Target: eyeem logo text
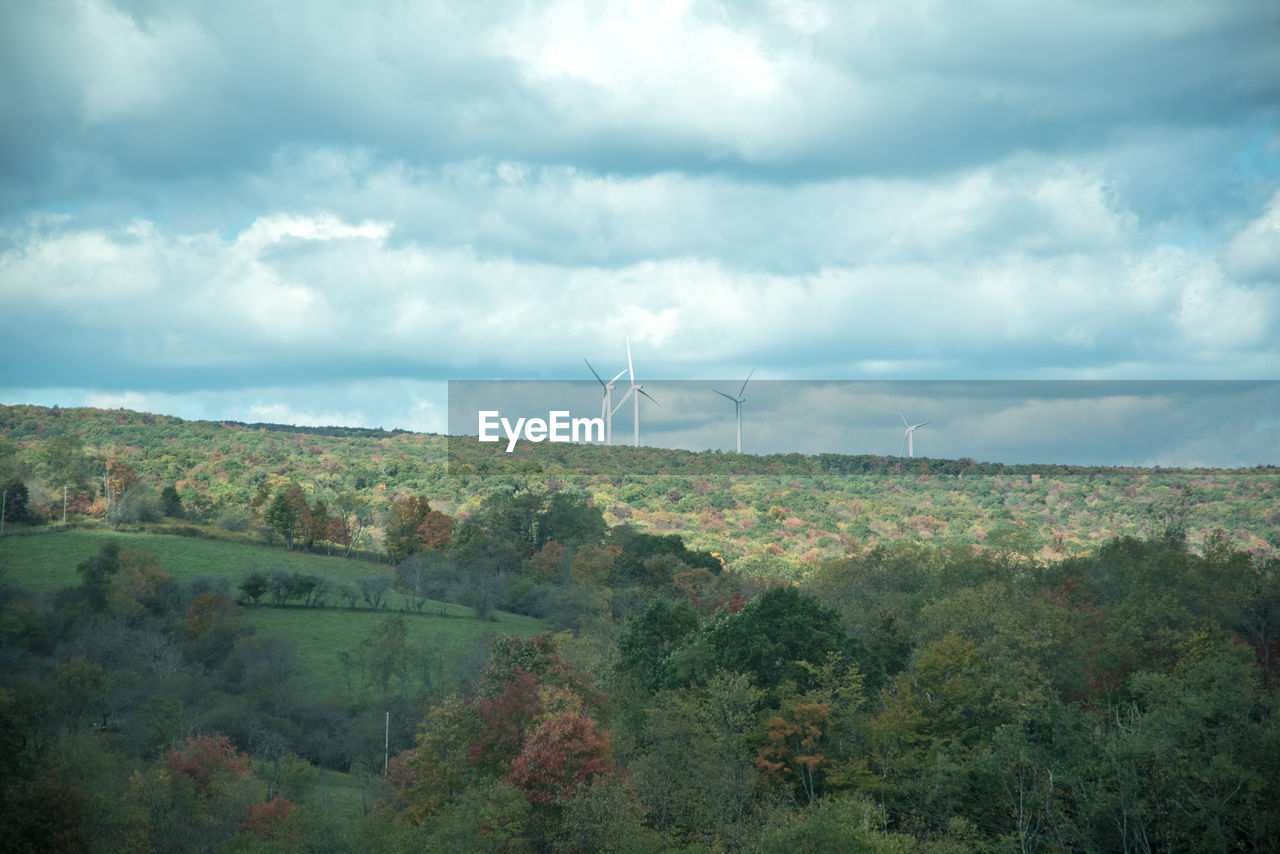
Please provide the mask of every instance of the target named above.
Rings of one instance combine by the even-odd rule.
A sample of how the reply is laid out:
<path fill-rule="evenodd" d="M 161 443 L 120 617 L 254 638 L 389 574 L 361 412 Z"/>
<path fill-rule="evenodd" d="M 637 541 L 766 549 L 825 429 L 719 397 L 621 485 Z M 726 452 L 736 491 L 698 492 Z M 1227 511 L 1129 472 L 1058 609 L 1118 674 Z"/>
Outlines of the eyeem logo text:
<path fill-rule="evenodd" d="M 603 442 L 605 438 L 605 423 L 603 418 L 571 418 L 568 410 L 549 411 L 547 419 L 537 418 L 518 418 L 513 425 L 508 418 L 502 417 L 499 410 L 480 410 L 478 414 L 478 437 L 480 442 L 497 442 L 502 438 L 497 431 L 501 428 L 508 442 L 506 452 L 512 452 L 520 438 L 531 442 Z"/>

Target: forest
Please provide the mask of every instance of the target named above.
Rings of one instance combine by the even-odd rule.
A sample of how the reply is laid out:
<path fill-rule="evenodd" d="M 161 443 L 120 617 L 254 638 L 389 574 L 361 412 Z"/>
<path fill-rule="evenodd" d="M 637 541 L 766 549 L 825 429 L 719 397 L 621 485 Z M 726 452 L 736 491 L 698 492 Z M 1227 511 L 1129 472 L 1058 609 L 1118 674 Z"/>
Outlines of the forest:
<path fill-rule="evenodd" d="M 586 449 L 616 457 L 617 474 L 597 475 L 579 460 L 530 457 L 525 472 L 485 473 L 483 460 L 450 461 L 444 437 L 385 431 L 318 430 L 194 422 L 130 411 L 0 408 L 0 482 L 5 486 L 0 571 L 0 847 L 7 851 L 1041 851 L 1280 851 L 1280 551 L 1276 471 L 1081 470 L 897 458 L 761 460 L 759 473 L 720 474 L 714 454 L 694 455 L 661 477 L 626 474 L 634 449 Z"/>

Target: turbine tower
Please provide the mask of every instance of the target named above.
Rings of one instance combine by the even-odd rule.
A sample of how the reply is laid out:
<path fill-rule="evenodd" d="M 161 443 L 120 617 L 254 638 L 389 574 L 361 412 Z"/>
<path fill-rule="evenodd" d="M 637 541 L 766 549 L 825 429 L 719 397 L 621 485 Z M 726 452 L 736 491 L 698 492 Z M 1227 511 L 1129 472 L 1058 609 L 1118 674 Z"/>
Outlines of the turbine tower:
<path fill-rule="evenodd" d="M 602 417 L 606 423 L 606 445 L 612 445 L 612 429 L 611 431 L 613 408 L 611 402 L 612 391 L 615 387 L 616 382 L 627 370 L 621 371 L 611 380 L 606 383 L 584 357 L 584 361 L 595 377 L 603 387 L 602 408 Z"/>
<path fill-rule="evenodd" d="M 742 395 L 751 376 L 754 372 L 753 367 L 742 385 L 736 398 L 713 388 L 712 391 L 729 400 L 735 404 L 735 408 L 737 425 L 737 453 L 742 454 L 742 406 L 746 399 Z"/>
<path fill-rule="evenodd" d="M 922 422 L 915 424 L 909 424 L 900 410 L 896 405 L 896 400 L 894 404 L 905 428 L 904 437 L 904 442 L 907 448 L 907 455 L 909 458 L 913 457 L 913 441 L 914 431 L 919 428 L 931 423 L 931 421 Z"/>
<path fill-rule="evenodd" d="M 662 405 L 644 390 L 643 385 L 636 384 L 628 337 L 627 342 L 628 370 L 630 386 L 627 392 L 614 410 L 615 411 L 623 406 L 628 398 L 632 398 L 634 407 L 634 446 L 639 448 L 639 396 L 642 395 L 648 398 L 657 405 Z"/>

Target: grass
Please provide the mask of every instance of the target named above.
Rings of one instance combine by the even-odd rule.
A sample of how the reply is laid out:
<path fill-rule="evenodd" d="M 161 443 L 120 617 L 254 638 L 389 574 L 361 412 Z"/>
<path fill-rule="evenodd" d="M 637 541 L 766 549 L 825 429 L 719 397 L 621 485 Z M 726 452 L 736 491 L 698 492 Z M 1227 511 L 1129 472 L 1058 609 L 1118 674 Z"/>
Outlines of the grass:
<path fill-rule="evenodd" d="M 389 567 L 340 558 L 209 540 L 141 533 L 71 530 L 66 532 L 0 538 L 0 567 L 6 571 L 2 582 L 37 592 L 49 592 L 81 583 L 74 567 L 113 540 L 123 549 L 144 549 L 158 554 L 162 569 L 181 582 L 202 575 L 228 578 L 233 594 L 241 579 L 251 570 L 305 572 L 349 580 L 392 571 Z M 260 636 L 288 640 L 294 645 L 298 669 L 295 688 L 298 692 L 339 701 L 351 698 L 339 654 L 365 644 L 376 626 L 393 613 L 400 613 L 403 598 L 391 591 L 387 597 L 391 611 L 329 607 L 244 607 L 243 614 Z M 449 603 L 446 616 L 439 616 L 441 603 L 428 602 L 426 614 L 404 613 L 411 646 L 434 651 L 441 662 L 450 660 L 487 636 L 514 634 L 528 636 L 548 631 L 548 625 L 534 618 L 497 612 L 494 620 L 477 620 L 472 609 Z"/>
<path fill-rule="evenodd" d="M 350 697 L 346 673 L 339 657 L 343 651 L 355 649 L 366 642 L 377 626 L 397 611 L 354 610 L 331 608 L 320 609 L 259 607 L 244 609 L 245 617 L 261 637 L 284 639 L 293 642 L 299 668 L 294 687 L 297 692 L 340 701 Z M 496 621 L 476 620 L 470 610 L 458 605 L 448 605 L 451 616 L 439 617 L 435 608 L 424 614 L 408 613 L 404 616 L 410 646 L 433 651 L 442 664 L 463 652 L 481 639 L 495 635 L 535 635 L 548 630 L 542 621 L 529 617 L 499 613 Z"/>
<path fill-rule="evenodd" d="M 114 540 L 124 549 L 132 548 L 150 550 L 159 556 L 162 569 L 179 581 L 205 575 L 229 577 L 233 590 L 245 575 L 254 570 L 314 573 L 348 581 L 390 571 L 389 567 L 353 560 L 268 547 L 186 537 L 127 532 L 90 531 L 74 529 L 64 532 L 0 538 L 0 566 L 7 570 L 5 581 L 35 592 L 51 591 L 80 583 L 75 568 L 78 563 L 98 552 L 104 543 Z"/>

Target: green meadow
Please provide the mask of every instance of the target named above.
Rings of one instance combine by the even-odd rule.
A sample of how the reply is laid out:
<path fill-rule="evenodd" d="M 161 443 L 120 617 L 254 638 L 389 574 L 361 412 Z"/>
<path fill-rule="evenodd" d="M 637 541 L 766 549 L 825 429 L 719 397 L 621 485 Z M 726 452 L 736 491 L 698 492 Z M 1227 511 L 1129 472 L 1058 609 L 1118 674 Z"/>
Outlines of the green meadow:
<path fill-rule="evenodd" d="M 261 637 L 289 641 L 294 647 L 298 666 L 295 689 L 306 695 L 335 700 L 351 699 L 351 688 L 339 656 L 366 643 L 376 626 L 394 612 L 404 615 L 410 646 L 430 653 L 433 659 L 444 662 L 494 635 L 536 635 L 549 629 L 543 620 L 495 611 L 492 619 L 476 620 L 473 610 L 459 604 L 428 601 L 422 612 L 405 611 L 401 595 L 389 591 L 385 610 L 341 607 L 331 601 L 322 608 L 245 606 L 242 615 Z M 253 570 L 310 573 L 348 581 L 381 573 L 392 574 L 388 566 L 309 553 L 195 538 L 131 532 L 72 530 L 63 532 L 0 538 L 0 563 L 6 583 L 42 594 L 81 583 L 75 566 L 109 542 L 118 542 L 121 549 L 147 550 L 159 556 L 162 569 L 181 583 L 202 576 L 227 579 L 233 598 L 243 577 Z"/>
<path fill-rule="evenodd" d="M 298 607 L 246 607 L 243 613 L 261 637 L 288 640 L 294 644 L 299 670 L 294 688 L 299 694 L 338 700 L 349 698 L 351 689 L 340 657 L 342 652 L 355 649 L 367 641 L 378 625 L 399 610 L 384 611 L 338 608 L 313 609 Z M 408 645 L 426 652 L 435 661 L 447 661 L 488 637 L 498 635 L 535 635 L 548 630 L 542 620 L 499 612 L 495 621 L 475 619 L 470 609 L 450 603 L 447 616 L 438 616 L 439 603 L 429 603 L 426 613 L 403 613 L 408 634 Z"/>
<path fill-rule="evenodd" d="M 204 575 L 227 577 L 233 589 L 251 571 L 307 572 L 348 581 L 382 572 L 389 573 L 391 568 L 378 564 L 283 549 L 207 539 L 132 532 L 119 532 L 73 529 L 64 532 L 0 538 L 0 566 L 6 570 L 8 582 L 35 592 L 45 592 L 79 584 L 76 565 L 99 551 L 104 544 L 114 539 L 122 549 L 148 550 L 158 555 L 164 571 L 180 582 Z"/>

